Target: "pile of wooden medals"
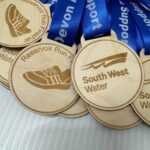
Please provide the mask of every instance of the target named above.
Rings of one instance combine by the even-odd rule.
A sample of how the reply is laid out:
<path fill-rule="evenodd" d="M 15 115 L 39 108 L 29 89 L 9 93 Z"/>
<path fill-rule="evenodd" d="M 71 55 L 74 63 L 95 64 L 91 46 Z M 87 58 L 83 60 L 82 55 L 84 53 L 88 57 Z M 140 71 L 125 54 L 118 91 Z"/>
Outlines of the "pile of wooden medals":
<path fill-rule="evenodd" d="M 93 40 L 85 41 L 83 37 L 81 39 L 81 49 L 77 46 L 69 47 L 54 41 L 47 39 L 47 34 L 51 21 L 51 17 L 48 4 L 43 4 L 38 1 L 34 0 L 2 0 L 0 3 L 0 10 L 4 10 L 0 12 L 0 46 L 0 82 L 8 89 L 10 89 L 17 102 L 30 111 L 44 115 L 52 115 L 57 114 L 66 117 L 80 117 L 85 115 L 89 112 L 98 122 L 108 127 L 116 129 L 125 129 L 134 127 L 143 121 L 150 125 L 149 109 L 150 105 L 149 101 L 150 95 L 149 89 L 150 71 L 148 70 L 150 65 L 150 57 L 144 55 L 143 51 L 141 52 L 140 57 L 127 45 L 117 40 L 117 36 L 113 30 L 111 36 L 100 38 Z M 75 55 L 77 49 L 78 53 Z M 25 3 L 22 5 L 22 1 Z"/>

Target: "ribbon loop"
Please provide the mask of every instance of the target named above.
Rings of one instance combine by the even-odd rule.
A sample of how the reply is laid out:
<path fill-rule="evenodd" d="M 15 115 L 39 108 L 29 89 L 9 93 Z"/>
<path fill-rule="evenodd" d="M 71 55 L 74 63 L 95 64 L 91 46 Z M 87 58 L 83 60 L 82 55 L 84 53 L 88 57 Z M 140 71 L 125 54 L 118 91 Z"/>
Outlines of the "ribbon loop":
<path fill-rule="evenodd" d="M 55 12 L 54 12 L 52 21 L 50 29 L 48 36 L 48 38 L 67 45 L 69 46 L 72 46 L 74 43 L 75 42 L 79 27 L 81 19 L 85 4 L 85 0 L 67 0 L 64 2 L 63 0 L 59 0 L 61 1 L 58 1 L 56 6 L 55 7 Z"/>
<path fill-rule="evenodd" d="M 110 23 L 110 17 L 108 11 L 106 7 L 106 0 L 87 0 L 87 4 L 86 5 L 83 19 L 82 24 L 83 31 L 84 37 L 86 40 L 102 36 L 107 35 L 109 35 L 111 30 Z"/>

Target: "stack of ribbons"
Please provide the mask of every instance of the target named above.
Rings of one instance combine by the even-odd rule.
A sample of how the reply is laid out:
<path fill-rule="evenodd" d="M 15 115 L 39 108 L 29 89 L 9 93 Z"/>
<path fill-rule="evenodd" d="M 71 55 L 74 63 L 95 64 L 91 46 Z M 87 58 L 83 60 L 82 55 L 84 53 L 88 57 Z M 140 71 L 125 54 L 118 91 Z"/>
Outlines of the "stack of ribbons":
<path fill-rule="evenodd" d="M 108 127 L 115 129 L 126 129 L 134 127 L 144 122 L 150 126 L 150 32 L 150 0 L 39 0 L 10 0 L 0 1 L 0 2 L 0 9 L 3 10 L 0 16 L 0 23 L 1 27 L 0 32 L 0 82 L 8 89 L 10 89 L 17 102 L 30 111 L 36 113 L 43 115 L 57 115 L 74 118 L 83 116 L 89 113 L 95 118 L 95 120 Z"/>

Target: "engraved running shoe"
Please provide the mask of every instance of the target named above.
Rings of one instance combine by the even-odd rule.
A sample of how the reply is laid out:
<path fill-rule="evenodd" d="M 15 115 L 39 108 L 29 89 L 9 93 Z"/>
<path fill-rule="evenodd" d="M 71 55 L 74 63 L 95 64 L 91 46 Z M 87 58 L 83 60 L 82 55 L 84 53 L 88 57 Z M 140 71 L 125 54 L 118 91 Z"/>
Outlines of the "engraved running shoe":
<path fill-rule="evenodd" d="M 53 89 L 68 90 L 70 88 L 71 76 L 71 71 L 72 70 L 68 69 L 63 72 L 61 72 L 60 68 L 58 66 L 54 66 L 54 67 L 41 71 L 32 71 L 24 73 L 23 76 L 27 82 L 31 84 L 36 87 L 44 89 Z"/>
<path fill-rule="evenodd" d="M 15 5 L 11 4 L 10 4 L 7 9 L 6 11 L 5 18 L 7 23 L 9 27 L 10 32 L 12 37 L 16 37 L 21 36 L 26 34 L 31 33 L 31 29 L 30 29 L 26 26 L 29 24 L 29 20 L 22 15 L 18 10 Z"/>

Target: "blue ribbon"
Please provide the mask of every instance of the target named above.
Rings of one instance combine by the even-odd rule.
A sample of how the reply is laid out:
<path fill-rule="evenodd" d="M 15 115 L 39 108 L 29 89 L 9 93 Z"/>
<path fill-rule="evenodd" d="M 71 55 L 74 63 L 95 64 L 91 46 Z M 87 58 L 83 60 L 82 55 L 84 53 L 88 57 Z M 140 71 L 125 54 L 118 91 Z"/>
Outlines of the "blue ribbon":
<path fill-rule="evenodd" d="M 47 0 L 40 0 L 40 2 L 45 3 L 43 4 L 47 3 Z"/>
<path fill-rule="evenodd" d="M 53 14 L 54 14 L 57 2 L 56 2 L 52 4 L 50 8 L 51 15 L 53 18 Z"/>
<path fill-rule="evenodd" d="M 150 8 L 150 0 L 137 0 L 139 3 L 149 8 Z"/>
<path fill-rule="evenodd" d="M 137 32 L 137 39 L 136 37 L 138 45 L 140 50 L 138 51 L 141 51 L 144 46 L 143 45 L 143 41 L 142 37 L 138 28 L 136 28 Z"/>
<path fill-rule="evenodd" d="M 135 24 L 131 15 L 129 12 L 128 8 L 126 6 L 122 1 L 123 0 L 112 0 L 110 4 L 109 3 L 109 8 L 112 19 L 111 17 L 111 26 L 113 30 L 114 30 L 117 35 L 118 40 L 119 40 L 127 44 L 137 53 L 139 53 L 141 49 L 140 43 L 138 40 L 139 33 L 138 35 L 137 30 Z"/>
<path fill-rule="evenodd" d="M 40 0 L 42 3 L 47 4 L 45 3 L 53 4 L 57 2 L 59 0 Z"/>
<path fill-rule="evenodd" d="M 112 0 L 106 0 L 106 4 L 109 4 L 111 1 Z"/>
<path fill-rule="evenodd" d="M 110 17 L 108 11 L 106 7 L 106 0 L 87 0 L 87 4 L 86 5 L 84 14 L 82 24 L 82 28 L 84 36 L 84 37 L 86 40 L 102 36 L 109 35 L 110 33 L 110 28 L 111 30 L 110 23 Z"/>
<path fill-rule="evenodd" d="M 150 54 L 150 12 L 142 7 L 136 3 L 135 2 L 131 2 L 128 0 L 124 0 L 124 1 L 129 9 L 135 21 L 138 26 L 138 28 L 140 32 L 142 38 L 141 41 L 143 41 L 143 45 L 142 43 L 143 47 L 141 47 L 145 49 L 145 54 L 148 55 Z"/>
<path fill-rule="evenodd" d="M 48 36 L 48 38 L 67 45 L 69 46 L 72 46 L 74 43 L 76 39 L 78 31 L 82 16 L 85 4 L 85 0 L 68 0 L 62 1 L 64 0 L 59 0 L 57 3 L 56 7 L 55 5 L 55 11 L 53 16 L 51 25 L 50 30 Z"/>

